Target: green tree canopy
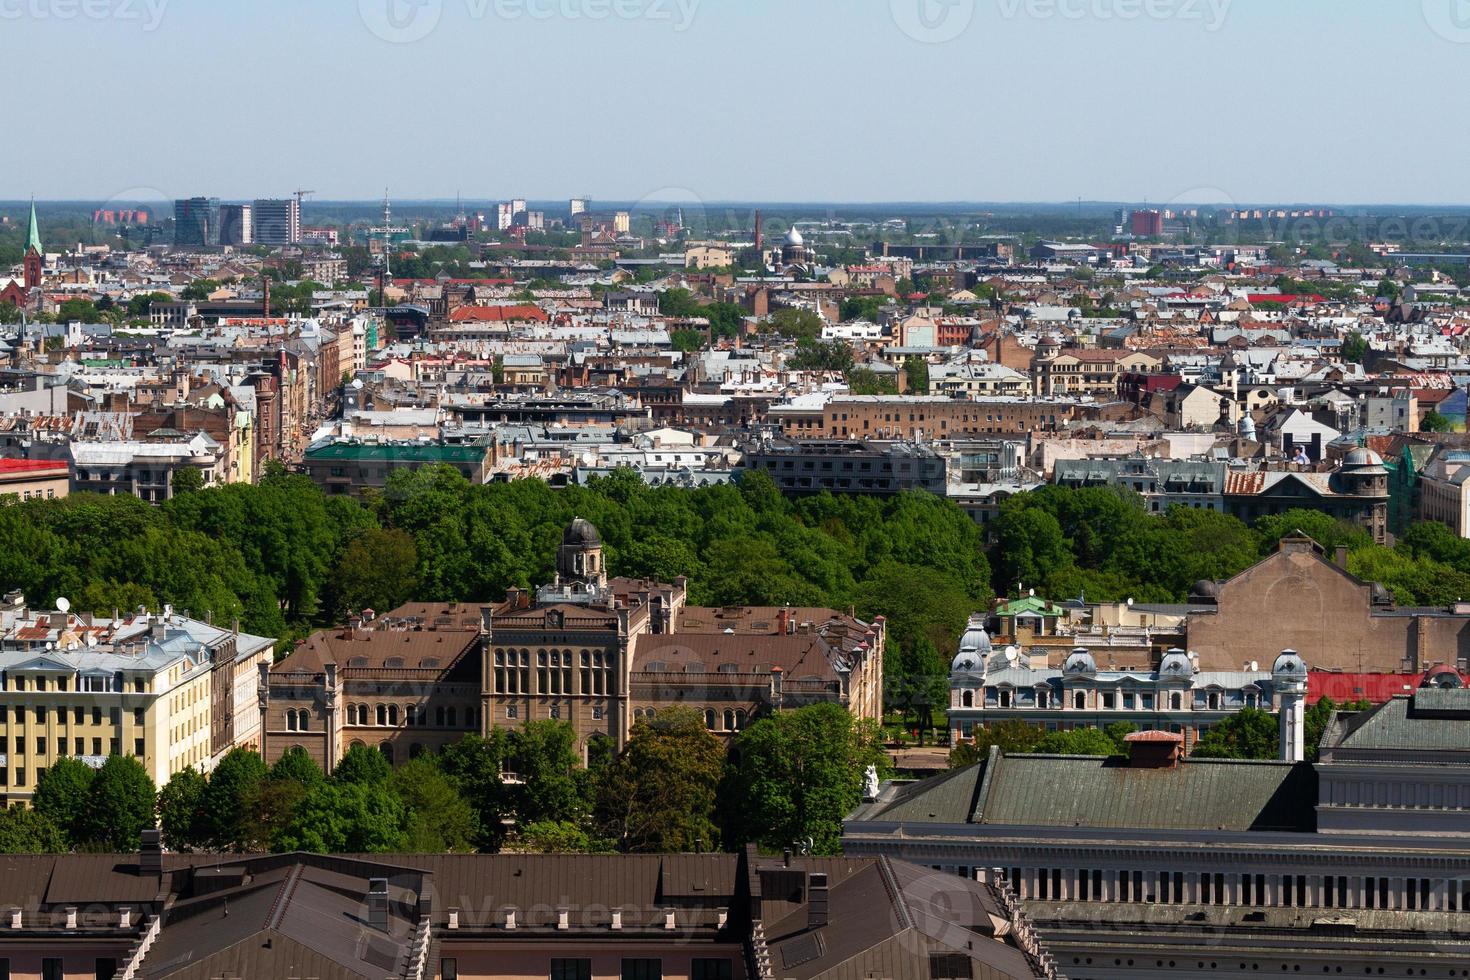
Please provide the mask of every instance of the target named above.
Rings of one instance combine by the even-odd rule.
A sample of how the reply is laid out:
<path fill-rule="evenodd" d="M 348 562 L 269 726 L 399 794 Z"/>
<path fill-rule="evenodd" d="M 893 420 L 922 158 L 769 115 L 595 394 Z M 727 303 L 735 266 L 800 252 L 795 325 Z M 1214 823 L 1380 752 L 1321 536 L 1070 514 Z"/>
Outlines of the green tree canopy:
<path fill-rule="evenodd" d="M 113 852 L 136 852 L 140 846 L 142 829 L 155 826 L 156 794 L 152 779 L 141 763 L 133 757 L 114 755 L 108 758 L 97 772 L 90 789 L 91 804 L 85 821 L 85 839 L 92 844 Z"/>
<path fill-rule="evenodd" d="M 822 703 L 762 718 L 736 738 L 721 793 L 721 811 L 728 823 L 724 839 L 728 846 L 753 841 L 772 851 L 795 845 L 820 855 L 840 852 L 842 818 L 861 801 L 865 768 L 873 766 L 882 774 L 890 768 L 875 726 L 855 719 L 838 704 Z"/>
<path fill-rule="evenodd" d="M 208 846 L 210 839 L 205 823 L 205 800 L 208 783 L 206 777 L 192 767 L 187 767 L 173 774 L 159 792 L 157 801 L 158 817 L 164 845 L 171 850 L 180 852 Z"/>
<path fill-rule="evenodd" d="M 380 751 L 361 745 L 353 745 L 340 759 L 332 774 L 332 780 L 337 783 L 354 783 L 368 785 L 384 784 L 391 775 L 392 767 Z"/>
<path fill-rule="evenodd" d="M 0 854 L 46 854 L 65 853 L 69 847 L 66 834 L 46 815 L 34 809 L 17 805 L 0 808 Z"/>
<path fill-rule="evenodd" d="M 210 774 L 203 799 L 203 832 L 213 847 L 223 850 L 249 850 L 256 842 L 250 838 L 250 804 L 267 778 L 269 770 L 258 754 L 250 749 L 236 748 L 228 752 Z"/>
<path fill-rule="evenodd" d="M 279 851 L 306 851 L 322 853 L 377 853 L 404 850 L 408 843 L 409 813 L 403 801 L 383 782 L 328 781 L 320 784 L 308 792 L 298 805 L 291 821 L 277 833 L 272 842 L 273 849 Z"/>
<path fill-rule="evenodd" d="M 92 786 L 98 771 L 73 757 L 61 757 L 56 760 L 38 780 L 31 802 L 33 809 L 44 817 L 62 833 L 69 843 L 76 845 L 85 842 L 92 817 L 90 811 L 92 804 Z"/>
<path fill-rule="evenodd" d="M 702 717 L 692 708 L 677 706 L 659 712 L 655 719 L 636 721 L 628 743 L 619 757 L 600 772 L 596 792 L 596 817 L 602 833 L 627 851 L 684 852 L 695 850 L 696 840 L 713 849 L 719 839 L 715 822 L 716 795 L 722 776 L 725 750 L 718 738 L 709 732 Z"/>
<path fill-rule="evenodd" d="M 1249 759 L 1267 760 L 1279 757 L 1278 720 L 1272 715 L 1257 708 L 1245 708 L 1214 725 L 1196 744 L 1191 754 L 1200 758 Z"/>

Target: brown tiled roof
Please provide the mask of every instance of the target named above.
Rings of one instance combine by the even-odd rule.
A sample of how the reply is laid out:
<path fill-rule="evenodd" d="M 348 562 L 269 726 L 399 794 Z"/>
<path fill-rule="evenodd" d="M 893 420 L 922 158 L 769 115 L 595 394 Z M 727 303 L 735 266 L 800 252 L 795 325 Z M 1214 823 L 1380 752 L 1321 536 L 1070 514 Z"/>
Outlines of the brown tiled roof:
<path fill-rule="evenodd" d="M 319 673 L 328 662 L 341 668 L 372 669 L 448 669 L 479 644 L 480 631 L 457 628 L 395 629 L 355 629 L 340 627 L 318 632 L 301 642 L 291 653 L 272 668 L 272 674 Z"/>

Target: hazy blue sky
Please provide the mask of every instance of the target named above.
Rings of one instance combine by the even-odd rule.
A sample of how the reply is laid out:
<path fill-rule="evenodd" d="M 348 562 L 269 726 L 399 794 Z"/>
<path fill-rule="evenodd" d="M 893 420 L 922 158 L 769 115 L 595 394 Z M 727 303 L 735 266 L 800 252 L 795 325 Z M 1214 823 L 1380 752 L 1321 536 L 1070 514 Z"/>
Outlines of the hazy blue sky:
<path fill-rule="evenodd" d="M 0 45 L 8 78 L 7 129 L 15 136 L 0 172 L 0 198 L 268 196 L 305 186 L 323 198 L 424 197 L 641 198 L 723 200 L 1145 200 L 1465 203 L 1470 63 L 1470 0 L 325 0 L 0 0 Z"/>

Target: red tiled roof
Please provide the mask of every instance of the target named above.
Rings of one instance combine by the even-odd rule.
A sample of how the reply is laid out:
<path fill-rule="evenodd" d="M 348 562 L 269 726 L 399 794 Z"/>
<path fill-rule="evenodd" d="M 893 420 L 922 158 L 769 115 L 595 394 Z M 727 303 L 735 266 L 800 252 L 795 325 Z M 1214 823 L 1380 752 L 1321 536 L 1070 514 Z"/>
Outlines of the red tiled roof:
<path fill-rule="evenodd" d="M 68 472 L 68 466 L 67 461 L 49 460 L 0 459 L 0 476 L 36 473 L 53 472 L 64 474 Z"/>
<path fill-rule="evenodd" d="M 1226 474 L 1225 494 L 1258 494 L 1265 488 L 1266 474 L 1260 470 L 1250 472 L 1230 472 Z"/>
<path fill-rule="evenodd" d="M 1407 693 L 1418 687 L 1422 679 L 1421 674 L 1342 673 L 1323 671 L 1309 671 L 1307 701 L 1310 706 L 1326 696 L 1339 703 L 1360 700 L 1366 700 L 1377 705 L 1390 700 L 1395 696 Z"/>
<path fill-rule="evenodd" d="M 509 306 L 471 306 L 461 307 L 453 311 L 448 319 L 455 323 L 527 321 L 546 322 L 550 319 L 544 311 L 535 306 L 522 304 Z"/>
<path fill-rule="evenodd" d="M 1247 301 L 1253 305 L 1263 302 L 1281 303 L 1286 305 L 1319 304 L 1324 301 L 1322 296 L 1315 294 L 1277 294 L 1264 293 L 1260 294 L 1247 294 Z"/>

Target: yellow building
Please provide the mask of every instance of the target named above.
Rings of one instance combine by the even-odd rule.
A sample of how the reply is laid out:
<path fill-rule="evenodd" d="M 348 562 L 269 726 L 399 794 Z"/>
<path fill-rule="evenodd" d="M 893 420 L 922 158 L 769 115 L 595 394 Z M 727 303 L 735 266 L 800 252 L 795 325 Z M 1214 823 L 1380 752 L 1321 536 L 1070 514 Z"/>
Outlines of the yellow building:
<path fill-rule="evenodd" d="M 60 757 L 75 757 L 97 768 L 112 754 L 137 757 L 160 787 L 171 775 L 189 766 L 207 772 L 231 747 L 260 747 L 260 712 L 253 684 L 260 664 L 270 664 L 274 641 L 174 614 L 167 606 L 162 613 L 102 618 L 74 614 L 65 608 L 43 613 L 26 609 L 23 597 L 12 592 L 0 606 L 0 795 L 7 804 L 29 800 L 42 773 Z"/>

